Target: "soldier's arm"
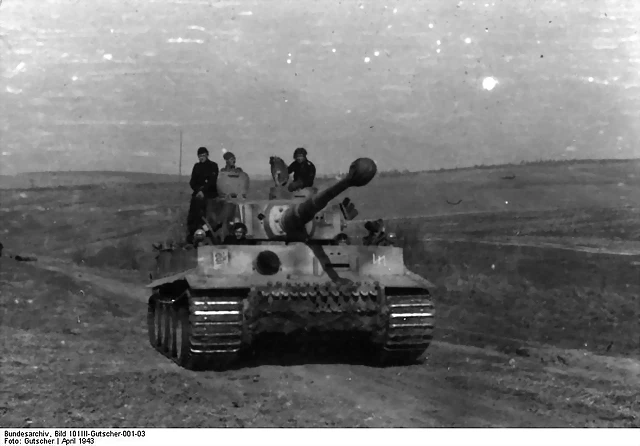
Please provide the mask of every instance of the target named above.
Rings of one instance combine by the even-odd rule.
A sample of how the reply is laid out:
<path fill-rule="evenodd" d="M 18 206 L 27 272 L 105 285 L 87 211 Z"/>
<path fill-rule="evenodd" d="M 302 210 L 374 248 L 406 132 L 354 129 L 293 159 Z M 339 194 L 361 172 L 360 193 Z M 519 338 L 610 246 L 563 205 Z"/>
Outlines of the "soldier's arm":
<path fill-rule="evenodd" d="M 288 173 L 290 174 L 294 172 L 295 168 L 296 161 L 295 163 L 295 161 L 289 165 L 288 168 Z"/>
<path fill-rule="evenodd" d="M 196 170 L 196 166 L 195 164 L 192 170 L 190 181 L 189 183 L 192 190 L 195 192 L 197 191 L 197 187 L 195 174 Z"/>
<path fill-rule="evenodd" d="M 307 177 L 305 179 L 305 187 L 309 187 L 313 186 L 316 174 L 316 169 L 314 164 L 313 163 L 309 163 L 309 169 Z"/>

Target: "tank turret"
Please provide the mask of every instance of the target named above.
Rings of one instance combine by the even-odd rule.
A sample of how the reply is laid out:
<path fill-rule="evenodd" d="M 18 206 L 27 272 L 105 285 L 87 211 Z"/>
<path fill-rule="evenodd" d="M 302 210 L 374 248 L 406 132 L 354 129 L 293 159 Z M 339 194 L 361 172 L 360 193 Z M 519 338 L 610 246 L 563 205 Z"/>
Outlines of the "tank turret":
<path fill-rule="evenodd" d="M 234 223 L 241 222 L 247 227 L 247 238 L 255 242 L 333 241 L 344 229 L 346 225 L 345 220 L 351 220 L 358 212 L 346 212 L 347 207 L 342 207 L 338 204 L 329 207 L 330 201 L 351 187 L 360 187 L 366 185 L 375 177 L 377 170 L 375 162 L 368 158 L 360 158 L 351 163 L 347 176 L 319 192 L 315 187 L 290 192 L 280 185 L 271 188 L 269 200 L 257 200 L 247 199 L 245 183 L 241 184 L 242 178 L 226 178 L 222 189 L 243 191 L 234 195 L 226 194 L 213 202 L 208 219 L 216 232 L 219 240 L 223 240 Z M 233 182 L 240 183 L 234 187 Z"/>
<path fill-rule="evenodd" d="M 360 187 L 369 183 L 375 176 L 377 169 L 376 165 L 373 160 L 366 158 L 359 158 L 352 163 L 346 177 L 322 191 L 316 194 L 311 196 L 303 201 L 292 205 L 285 211 L 278 222 L 281 231 L 288 235 L 292 235 L 297 234 L 304 230 L 306 225 L 334 199 L 340 194 L 351 187 Z"/>

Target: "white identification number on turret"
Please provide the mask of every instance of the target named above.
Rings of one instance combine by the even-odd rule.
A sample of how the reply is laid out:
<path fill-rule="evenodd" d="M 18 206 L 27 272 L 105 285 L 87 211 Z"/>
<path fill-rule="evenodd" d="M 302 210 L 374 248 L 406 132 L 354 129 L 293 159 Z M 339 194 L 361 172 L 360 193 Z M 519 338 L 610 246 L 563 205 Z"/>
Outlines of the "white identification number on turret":
<path fill-rule="evenodd" d="M 228 264 L 229 260 L 228 251 L 226 250 L 223 250 L 219 251 L 214 251 L 213 254 L 212 258 L 213 262 L 213 267 L 214 269 L 218 269 Z"/>
<path fill-rule="evenodd" d="M 379 255 L 377 256 L 374 252 L 373 254 L 373 264 L 376 265 L 381 265 L 386 266 L 386 257 L 383 255 Z"/>

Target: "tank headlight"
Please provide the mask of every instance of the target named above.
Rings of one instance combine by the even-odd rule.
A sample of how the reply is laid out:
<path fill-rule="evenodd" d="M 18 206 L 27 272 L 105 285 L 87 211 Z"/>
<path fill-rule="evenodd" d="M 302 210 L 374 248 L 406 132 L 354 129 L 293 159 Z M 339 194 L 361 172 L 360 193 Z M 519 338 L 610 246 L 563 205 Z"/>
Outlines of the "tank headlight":
<path fill-rule="evenodd" d="M 199 229 L 195 231 L 194 236 L 194 240 L 201 241 L 202 241 L 205 239 L 206 235 L 205 231 L 203 229 Z"/>

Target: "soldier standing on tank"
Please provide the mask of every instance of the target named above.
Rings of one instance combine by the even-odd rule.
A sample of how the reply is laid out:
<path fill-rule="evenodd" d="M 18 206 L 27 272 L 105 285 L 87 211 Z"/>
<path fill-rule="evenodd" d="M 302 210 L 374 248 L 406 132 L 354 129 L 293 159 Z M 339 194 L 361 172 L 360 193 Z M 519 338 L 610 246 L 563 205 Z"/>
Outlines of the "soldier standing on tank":
<path fill-rule="evenodd" d="M 288 172 L 289 174 L 293 173 L 293 182 L 288 187 L 289 191 L 293 192 L 300 189 L 313 186 L 316 174 L 316 169 L 314 164 L 307 159 L 307 152 L 304 148 L 300 147 L 294 151 L 293 157 L 296 160 L 288 166 Z"/>
<path fill-rule="evenodd" d="M 224 160 L 225 160 L 226 164 L 221 170 L 221 172 L 225 172 L 238 173 L 243 172 L 243 170 L 235 165 L 236 161 L 236 159 L 235 155 L 231 152 L 225 152 L 223 156 Z"/>
<path fill-rule="evenodd" d="M 194 165 L 189 185 L 193 189 L 187 221 L 187 243 L 192 243 L 195 231 L 201 226 L 203 217 L 206 211 L 207 200 L 214 199 L 217 195 L 217 189 L 216 184 L 219 171 L 218 164 L 208 159 L 209 153 L 205 147 L 200 147 L 197 152 L 199 162 Z"/>

